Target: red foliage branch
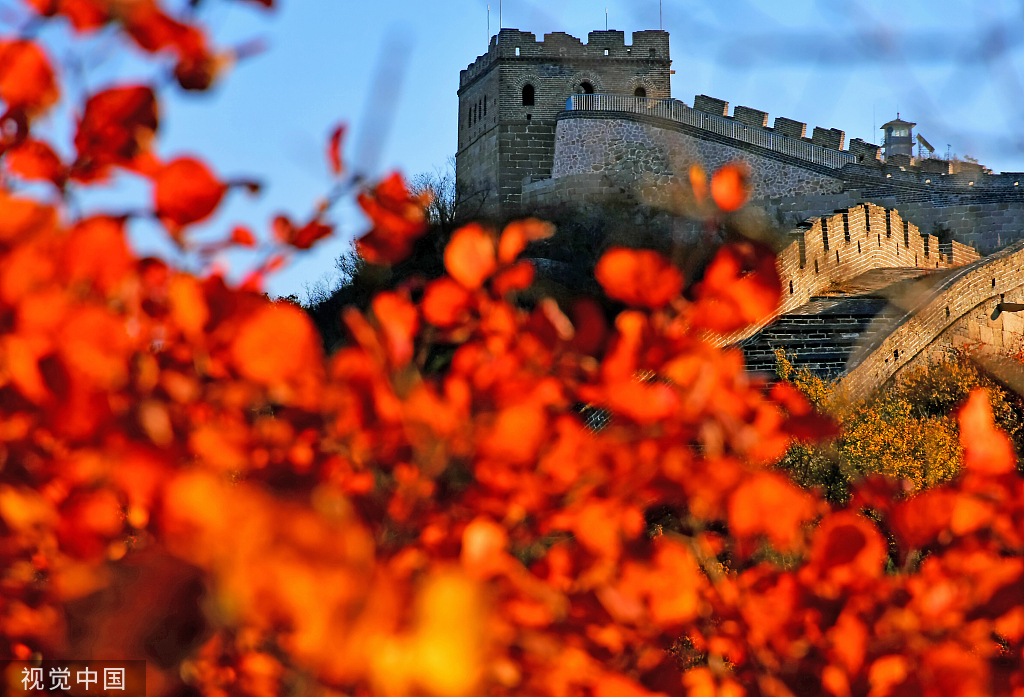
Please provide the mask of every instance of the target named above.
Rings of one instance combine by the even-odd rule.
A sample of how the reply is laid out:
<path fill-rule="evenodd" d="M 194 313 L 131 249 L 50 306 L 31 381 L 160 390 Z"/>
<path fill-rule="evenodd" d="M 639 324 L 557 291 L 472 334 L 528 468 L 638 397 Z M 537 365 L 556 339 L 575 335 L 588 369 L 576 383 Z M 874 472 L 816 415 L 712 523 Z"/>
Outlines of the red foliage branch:
<path fill-rule="evenodd" d="M 209 695 L 271 695 L 315 683 L 355 694 L 466 696 L 474 694 L 627 697 L 650 695 L 1020 695 L 1023 690 L 1024 497 L 1009 441 L 994 427 L 984 393 L 975 393 L 959 413 L 967 473 L 955 483 L 906 500 L 882 479 L 865 482 L 849 508 L 837 511 L 770 468 L 795 437 L 823 436 L 831 427 L 786 383 L 770 389 L 746 376 L 739 351 L 716 349 L 701 338 L 705 330 L 728 331 L 762 319 L 778 304 L 779 281 L 771 251 L 752 242 L 721 250 L 691 301 L 681 299 L 682 275 L 653 252 L 613 248 L 599 262 L 596 275 L 608 296 L 630 305 L 608 325 L 596 303 L 586 299 L 565 311 L 548 298 L 527 311 L 512 300 L 534 280 L 531 264 L 519 258 L 529 242 L 551 235 L 551 226 L 529 219 L 496 231 L 474 224 L 455 232 L 445 252 L 445 277 L 376 295 L 368 312 L 344 311 L 351 343 L 326 360 L 313 326 L 302 310 L 258 295 L 258 275 L 236 290 L 217 275 L 200 278 L 130 253 L 121 217 L 70 218 L 66 208 L 12 193 L 13 178 L 49 180 L 58 188 L 88 185 L 123 167 L 153 181 L 153 213 L 183 245 L 187 228 L 215 212 L 228 186 L 196 158 L 158 162 L 151 143 L 158 126 L 156 97 L 148 87 L 120 86 L 89 97 L 79 120 L 72 163 L 31 135 L 32 123 L 57 101 L 57 83 L 44 51 L 31 40 L 1 38 L 0 96 L 5 108 L 0 216 L 0 650 L 14 658 L 148 658 L 151 693 L 173 694 L 187 682 Z M 181 86 L 202 89 L 223 65 L 198 28 L 168 16 L 153 2 L 32 1 L 42 17 L 65 16 L 82 32 L 113 22 L 146 51 L 173 53 Z M 394 176 L 358 198 L 374 224 L 359 246 L 369 261 L 392 263 L 405 257 L 426 226 L 423 204 Z M 302 227 L 282 216 L 272 224 L 278 243 L 304 249 L 331 232 L 322 208 Z M 722 212 L 736 209 L 747 196 L 742 169 L 730 168 L 712 178 L 711 193 Z M 573 406 L 581 402 L 612 414 L 599 433 L 587 428 Z M 426 358 L 438 346 L 451 349 L 450 368 L 429 372 Z M 327 146 L 333 173 L 342 173 L 339 130 Z M 237 227 L 222 244 L 253 245 L 253 233 Z M 670 509 L 679 526 L 664 529 L 648 517 Z M 707 188 L 703 172 L 693 171 L 699 197 Z"/>

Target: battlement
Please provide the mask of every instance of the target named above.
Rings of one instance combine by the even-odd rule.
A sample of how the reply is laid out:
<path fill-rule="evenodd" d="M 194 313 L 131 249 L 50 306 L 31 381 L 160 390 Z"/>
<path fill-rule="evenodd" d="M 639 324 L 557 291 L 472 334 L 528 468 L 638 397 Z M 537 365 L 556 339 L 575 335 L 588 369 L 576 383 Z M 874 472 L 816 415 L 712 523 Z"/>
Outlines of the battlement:
<path fill-rule="evenodd" d="M 845 132 L 836 128 L 814 127 L 811 137 L 806 137 L 807 123 L 776 116 L 773 127 L 767 127 L 769 113 L 744 106 L 735 106 L 729 116 L 729 102 L 706 95 L 695 95 L 692 109 L 679 100 L 633 98 L 625 94 L 571 95 L 560 119 L 573 118 L 583 112 L 597 112 L 593 117 L 613 119 L 634 117 L 629 114 L 665 119 L 694 127 L 708 134 L 697 136 L 714 140 L 721 136 L 807 162 L 809 167 L 823 166 L 835 171 L 829 175 L 844 182 L 844 188 L 876 188 L 882 197 L 897 195 L 900 190 L 916 199 L 946 191 L 951 195 L 972 195 L 1008 197 L 1013 200 L 1024 199 L 1024 173 L 1010 172 L 995 174 L 983 166 L 972 162 L 949 161 L 932 158 L 916 160 L 901 154 L 892 155 L 886 160 L 881 160 L 881 146 L 855 138 L 846 143 Z"/>
<path fill-rule="evenodd" d="M 813 127 L 811 138 L 806 136 L 808 124 L 786 117 L 776 117 L 772 127 L 768 126 L 768 112 L 745 106 L 735 106 L 730 117 L 728 102 L 708 95 L 695 95 L 693 109 L 718 117 L 733 120 L 748 127 L 759 129 L 795 140 L 837 151 L 848 152 L 852 157 L 854 162 L 865 162 L 880 159 L 880 146 L 867 143 L 860 138 L 851 140 L 849 150 L 845 150 L 845 131 L 834 128 Z"/>
<path fill-rule="evenodd" d="M 542 41 L 538 41 L 535 34 L 510 28 L 504 28 L 491 39 L 487 53 L 480 56 L 460 74 L 460 89 L 468 85 L 492 68 L 496 62 L 505 60 L 527 62 L 559 60 L 584 61 L 670 61 L 668 32 L 657 30 L 633 31 L 631 44 L 625 43 L 625 32 L 616 30 L 589 32 L 587 43 L 564 32 L 554 32 L 545 35 Z"/>
<path fill-rule="evenodd" d="M 887 209 L 870 203 L 835 211 L 832 215 L 811 218 L 789 233 L 790 243 L 778 254 L 776 263 L 782 285 L 782 297 L 775 313 L 759 325 L 713 339 L 720 345 L 735 343 L 755 334 L 777 317 L 793 311 L 814 299 L 850 292 L 843 284 L 874 270 L 919 269 L 923 271 L 934 271 L 964 266 L 980 259 L 977 251 L 956 241 L 942 243 L 933 235 L 922 234 L 916 225 L 904 219 L 896 209 Z"/>
<path fill-rule="evenodd" d="M 963 266 L 980 258 L 977 251 L 954 240 L 942 244 L 934 235 L 922 234 L 916 225 L 904 219 L 897 209 L 887 209 L 871 203 L 835 211 L 832 215 L 811 218 L 790 233 L 791 243 L 779 254 L 777 262 L 783 287 L 783 294 L 777 314 L 783 314 L 809 301 L 812 297 L 829 294 L 829 288 L 845 282 L 873 269 L 911 268 L 939 270 Z"/>

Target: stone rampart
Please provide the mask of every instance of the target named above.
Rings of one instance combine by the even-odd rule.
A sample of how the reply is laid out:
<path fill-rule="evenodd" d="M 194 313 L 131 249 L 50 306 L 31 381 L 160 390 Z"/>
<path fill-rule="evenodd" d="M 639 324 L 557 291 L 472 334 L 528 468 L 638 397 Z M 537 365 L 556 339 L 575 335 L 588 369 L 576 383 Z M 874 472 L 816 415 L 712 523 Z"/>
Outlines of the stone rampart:
<path fill-rule="evenodd" d="M 1005 314 L 993 322 L 990 316 L 997 302 L 1001 300 L 1020 302 L 1024 297 L 1022 270 L 1024 266 L 1024 240 L 995 253 L 962 267 L 931 289 L 925 300 L 910 308 L 893 324 L 894 328 L 863 348 L 848 368 L 848 372 L 841 382 L 848 398 L 855 400 L 865 398 L 874 390 L 895 378 L 906 369 L 919 366 L 950 348 L 967 343 L 979 343 L 1001 348 L 1012 347 L 1019 339 L 1017 318 Z"/>
<path fill-rule="evenodd" d="M 944 241 L 955 240 L 988 254 L 1024 237 L 1024 173 L 990 174 L 978 171 L 943 175 L 885 164 L 871 158 L 836 169 L 667 118 L 629 111 L 562 111 L 556 125 L 552 177 L 593 174 L 600 176 L 592 188 L 627 185 L 644 178 L 646 183 L 687 183 L 681 175 L 695 161 L 712 170 L 730 160 L 743 160 L 751 166 L 753 204 L 761 206 L 783 226 L 868 202 L 899 210 L 925 232 L 940 235 Z M 825 146 L 840 146 L 840 134 L 834 129 L 819 129 L 818 140 Z M 763 112 L 738 107 L 741 121 L 755 123 Z M 557 183 L 545 191 L 547 199 L 571 201 L 570 197 L 557 195 Z M 868 152 L 867 144 L 854 140 L 850 152 Z M 788 121 L 775 131 L 795 131 Z M 696 101 L 710 109 L 710 98 Z"/>
<path fill-rule="evenodd" d="M 699 163 L 710 172 L 731 161 L 744 160 L 751 166 L 753 197 L 762 198 L 842 192 L 843 184 L 834 170 L 747 143 L 705 132 L 695 127 L 665 119 L 641 114 L 591 111 L 587 112 L 562 112 L 556 128 L 553 179 L 574 175 L 607 175 L 619 185 L 628 185 L 646 174 L 681 182 L 692 163 Z"/>
<path fill-rule="evenodd" d="M 947 269 L 965 265 L 978 259 L 978 255 L 973 249 L 954 242 L 943 250 L 936 236 L 921 234 L 917 227 L 902 218 L 898 210 L 889 210 L 867 203 L 811 220 L 790 233 L 792 242 L 778 254 L 776 263 L 782 286 L 782 294 L 777 311 L 763 323 L 723 337 L 715 337 L 711 340 L 718 345 L 733 344 L 755 334 L 777 317 L 792 311 L 832 288 L 874 269 L 916 268 L 923 269 Z"/>
<path fill-rule="evenodd" d="M 932 200 L 922 200 L 919 196 L 891 190 L 879 192 L 861 189 L 847 189 L 838 193 L 821 195 L 777 197 L 752 202 L 768 211 L 769 217 L 786 226 L 839 209 L 852 207 L 868 201 L 887 208 L 898 208 L 903 216 L 923 231 L 973 247 L 981 254 L 990 254 L 1017 240 L 1024 238 L 1024 200 L 1014 194 L 1007 195 L 1006 188 L 993 188 L 958 193 L 943 192 Z"/>

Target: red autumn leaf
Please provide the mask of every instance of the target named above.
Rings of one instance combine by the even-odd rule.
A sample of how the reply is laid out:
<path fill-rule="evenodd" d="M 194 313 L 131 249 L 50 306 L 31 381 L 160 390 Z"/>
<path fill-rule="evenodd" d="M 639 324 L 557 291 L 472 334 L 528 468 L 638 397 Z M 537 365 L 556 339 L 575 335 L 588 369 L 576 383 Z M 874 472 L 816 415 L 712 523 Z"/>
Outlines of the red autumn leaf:
<path fill-rule="evenodd" d="M 956 535 L 965 535 L 991 525 L 996 511 L 993 504 L 966 493 L 961 493 L 957 498 L 954 505 L 950 522 L 950 531 Z"/>
<path fill-rule="evenodd" d="M 856 674 L 863 664 L 867 648 L 868 632 L 867 628 L 852 610 L 841 613 L 834 626 L 828 632 L 828 638 L 832 645 L 832 659 L 841 664 L 850 674 Z M 833 672 L 830 680 L 834 683 L 846 686 L 848 696 L 848 682 L 844 671 L 836 666 L 830 666 Z M 833 690 L 833 694 L 842 694 L 838 692 Z"/>
<path fill-rule="evenodd" d="M 272 225 L 274 236 L 281 242 L 292 246 L 298 249 L 308 249 L 318 240 L 329 235 L 333 232 L 333 227 L 316 219 L 312 220 L 301 228 L 297 228 L 287 216 L 282 215 L 275 218 Z"/>
<path fill-rule="evenodd" d="M 39 367 L 39 361 L 49 349 L 45 342 L 39 340 L 33 341 L 18 335 L 8 335 L 0 341 L 5 357 L 7 369 L 13 384 L 24 397 L 38 404 L 46 403 L 52 396 Z"/>
<path fill-rule="evenodd" d="M 159 8 L 153 0 L 141 0 L 132 4 L 123 19 L 125 30 L 143 50 L 150 52 L 155 52 L 168 48 L 174 48 L 186 40 L 190 27 L 170 17 Z"/>
<path fill-rule="evenodd" d="M 298 249 L 309 249 L 319 240 L 333 233 L 333 227 L 318 220 L 312 220 L 298 230 L 294 239 L 291 244 Z"/>
<path fill-rule="evenodd" d="M 574 334 L 574 328 L 570 320 L 564 314 L 556 301 L 552 298 L 548 297 L 541 299 L 534 308 L 529 326 L 538 328 L 538 336 L 549 336 L 548 342 L 556 338 L 561 341 L 570 341 Z"/>
<path fill-rule="evenodd" d="M 491 286 L 494 293 L 500 297 L 510 292 L 528 288 L 534 281 L 534 268 L 532 262 L 525 260 L 499 272 L 493 279 Z"/>
<path fill-rule="evenodd" d="M 890 508 L 903 493 L 899 481 L 891 477 L 887 477 L 877 474 L 871 474 L 856 482 L 852 488 L 851 506 L 857 509 L 865 507 L 881 512 L 888 512 Z"/>
<path fill-rule="evenodd" d="M 343 163 L 341 155 L 341 144 L 346 131 L 346 126 L 342 124 L 336 127 L 332 132 L 328 142 L 327 154 L 332 174 L 339 176 L 343 171 Z"/>
<path fill-rule="evenodd" d="M 425 320 L 438 327 L 449 327 L 461 321 L 468 312 L 473 298 L 470 292 L 460 284 L 448 277 L 443 277 L 432 282 L 426 286 L 421 306 Z"/>
<path fill-rule="evenodd" d="M 868 673 L 868 679 L 872 689 L 870 694 L 885 697 L 893 693 L 894 688 L 906 680 L 910 671 L 910 666 L 905 656 L 891 654 L 880 657 L 873 662 Z"/>
<path fill-rule="evenodd" d="M 59 0 L 59 13 L 67 17 L 75 29 L 80 32 L 85 32 L 100 28 L 110 21 L 110 14 L 108 5 L 100 0 Z"/>
<path fill-rule="evenodd" d="M 841 511 L 828 516 L 821 522 L 815 531 L 812 552 L 812 564 L 833 583 L 847 584 L 877 578 L 883 574 L 887 550 L 886 541 L 871 522 L 866 518 L 849 511 Z"/>
<path fill-rule="evenodd" d="M 54 208 L 39 203 L 29 198 L 10 196 L 4 190 L 0 188 L 0 241 L 7 242 L 12 242 L 24 235 L 36 234 L 49 229 L 56 222 L 56 212 Z"/>
<path fill-rule="evenodd" d="M 297 229 L 294 223 L 285 215 L 277 215 L 272 222 L 272 229 L 274 237 L 281 243 L 287 244 L 294 239 L 297 233 Z"/>
<path fill-rule="evenodd" d="M 100 490 L 94 493 L 79 495 L 66 504 L 61 513 L 61 523 L 58 529 L 62 548 L 81 558 L 95 557 L 103 553 L 109 540 L 119 533 L 124 526 L 120 503 L 114 494 L 108 490 Z"/>
<path fill-rule="evenodd" d="M 603 309 L 597 301 L 589 298 L 582 298 L 575 301 L 570 310 L 570 318 L 574 328 L 574 333 L 571 345 L 573 349 L 589 355 L 596 355 L 602 350 L 609 334 L 609 330 Z"/>
<path fill-rule="evenodd" d="M 413 342 L 418 331 L 419 319 L 415 306 L 406 298 L 396 292 L 384 292 L 377 295 L 372 302 L 372 309 L 384 333 L 388 354 L 393 366 L 398 367 L 404 366 L 412 359 L 414 349 Z"/>
<path fill-rule="evenodd" d="M 39 14 L 45 17 L 52 17 L 57 14 L 65 15 L 77 31 L 82 32 L 99 28 L 108 22 L 110 18 L 106 5 L 100 0 L 26 0 Z"/>
<path fill-rule="evenodd" d="M 287 261 L 287 257 L 284 255 L 275 255 L 270 257 L 263 268 L 266 273 L 273 273 L 283 268 Z"/>
<path fill-rule="evenodd" d="M 955 641 L 949 640 L 932 647 L 923 656 L 922 665 L 919 669 L 920 680 L 925 684 L 924 694 L 953 695 L 960 697 L 981 697 L 993 694 L 992 686 L 994 681 L 989 673 L 994 671 L 990 661 L 975 651 L 964 647 Z"/>
<path fill-rule="evenodd" d="M 185 54 L 176 64 L 174 74 L 179 84 L 183 89 L 191 91 L 204 91 L 210 88 L 221 71 L 231 63 L 231 57 L 211 54 L 203 50 Z"/>
<path fill-rule="evenodd" d="M 167 295 L 170 312 L 170 317 L 176 327 L 188 337 L 199 338 L 210 317 L 209 304 L 204 294 L 202 286 L 197 279 L 183 274 L 178 274 L 170 282 Z"/>
<path fill-rule="evenodd" d="M 994 425 L 991 407 L 986 389 L 974 389 L 958 415 L 962 442 L 964 449 L 964 465 L 968 470 L 984 474 L 995 475 L 1014 471 L 1016 464 L 1016 457 L 1012 443 L 1006 434 L 1001 431 Z"/>
<path fill-rule="evenodd" d="M 217 272 L 203 281 L 154 259 L 135 260 L 119 216 L 78 217 L 70 200 L 47 205 L 13 194 L 0 182 L 0 644 L 23 661 L 58 650 L 124 657 L 162 636 L 157 693 L 277 695 L 288 691 L 298 666 L 314 691 L 459 697 L 490 693 L 566 697 L 869 695 L 1021 697 L 1020 643 L 1024 633 L 1021 490 L 1004 442 L 984 404 L 970 401 L 959 413 L 967 474 L 912 498 L 899 482 L 856 484 L 855 500 L 838 512 L 776 471 L 755 470 L 784 451 L 791 433 L 810 435 L 822 426 L 808 401 L 784 384 L 765 398 L 763 381 L 745 376 L 739 350 L 719 350 L 693 330 L 758 320 L 774 311 L 773 256 L 750 245 L 732 249 L 736 264 L 713 270 L 691 304 L 659 299 L 653 314 L 644 269 L 625 284 L 645 308 L 619 313 L 611 346 L 602 303 L 581 299 L 565 317 L 555 299 L 524 294 L 530 312 L 501 298 L 533 278 L 523 248 L 550 228 L 527 221 L 509 225 L 495 243 L 458 250 L 455 275 L 430 282 L 417 276 L 367 299 L 374 321 L 352 306 L 342 313 L 352 337 L 323 372 L 322 340 L 301 308 L 249 292 L 287 256 L 272 257 L 239 288 L 229 288 Z M 174 74 L 185 88 L 206 88 L 224 65 L 198 29 L 163 14 L 159 0 L 27 0 L 41 15 L 68 17 L 78 29 L 106 24 L 175 61 Z M 73 177 L 88 182 L 120 166 L 155 180 L 165 170 L 148 144 L 156 128 L 156 101 L 135 113 L 127 97 L 84 112 Z M 412 252 L 425 201 L 384 183 L 365 199 L 375 227 L 361 248 L 389 260 Z M 31 158 L 27 109 L 8 113 L 5 173 L 53 173 L 53 160 Z M 279 239 L 303 249 L 327 231 L 320 208 L 309 225 L 279 218 Z M 888 574 L 882 525 L 899 539 L 901 562 L 914 543 L 927 547 L 921 560 Z M 230 599 L 229 618 L 207 616 L 204 588 Z M 793 554 L 745 560 L 762 535 Z M 405 364 L 421 348 L 432 350 L 429 376 Z M 707 176 L 694 169 L 694 197 L 707 202 Z M 589 419 L 607 405 L 615 414 L 608 429 Z M 200 249 L 200 260 L 231 245 L 221 239 Z M 864 503 L 882 515 L 879 525 L 856 513 Z M 230 241 L 251 245 L 252 233 L 235 230 Z M 650 382 L 648 368 L 673 382 Z"/>
<path fill-rule="evenodd" d="M 446 247 L 444 255 L 444 263 L 449 275 L 468 289 L 476 291 L 494 273 L 497 267 L 494 241 L 491 235 L 479 225 L 474 223 L 459 229 L 452 236 Z"/>
<path fill-rule="evenodd" d="M 543 407 L 534 403 L 524 403 L 507 407 L 499 412 L 494 425 L 481 441 L 481 451 L 490 457 L 513 463 L 525 464 L 534 460 L 547 432 L 547 417 Z"/>
<path fill-rule="evenodd" d="M 508 535 L 504 527 L 485 517 L 479 516 L 470 522 L 463 532 L 462 538 L 461 561 L 463 567 L 472 578 L 487 579 L 501 572 L 507 565 L 508 556 L 505 549 L 508 544 Z"/>
<path fill-rule="evenodd" d="M 36 12 L 45 17 L 50 17 L 57 13 L 58 0 L 25 0 L 26 4 L 30 5 Z"/>
<path fill-rule="evenodd" d="M 141 0 L 127 7 L 122 18 L 125 29 L 140 47 L 151 53 L 167 50 L 174 52 L 178 58 L 174 73 L 181 87 L 187 90 L 205 90 L 210 86 L 220 69 L 226 64 L 225 60 L 212 54 L 208 49 L 205 35 L 197 28 L 177 21 L 162 11 L 153 0 Z"/>
<path fill-rule="evenodd" d="M 692 321 L 695 325 L 719 332 L 728 332 L 767 319 L 777 308 L 781 290 L 781 282 L 776 266 L 775 256 L 771 249 L 759 243 L 744 242 L 737 244 L 730 244 L 720 249 L 706 271 L 697 291 L 699 301 L 693 307 Z"/>
<path fill-rule="evenodd" d="M 74 139 L 74 143 L 78 154 L 71 173 L 74 178 L 84 181 L 104 177 L 106 167 L 113 165 L 128 166 L 131 162 L 147 151 L 158 126 L 157 102 L 151 88 L 144 86 L 129 86 L 108 89 L 94 95 L 88 99 Z"/>
<path fill-rule="evenodd" d="M 956 494 L 939 489 L 927 491 L 899 504 L 891 517 L 894 530 L 900 539 L 911 548 L 919 548 L 934 542 L 941 532 L 947 530 L 950 526 L 956 502 Z"/>
<path fill-rule="evenodd" d="M 395 172 L 382 182 L 371 192 L 361 192 L 357 198 L 360 205 L 373 224 L 371 230 L 357 241 L 357 249 L 363 258 L 374 264 L 394 264 L 405 259 L 411 254 L 414 242 L 427 230 L 428 222 L 425 207 L 428 201 L 426 196 L 413 197 L 400 175 Z"/>
<path fill-rule="evenodd" d="M 241 246 L 252 247 L 256 246 L 256 239 L 252 232 L 247 228 L 243 226 L 236 226 L 232 231 L 230 241 Z"/>
<path fill-rule="evenodd" d="M 212 175 L 209 169 L 199 160 L 189 157 L 181 157 L 166 164 L 155 178 L 154 185 L 154 202 L 156 214 L 173 233 L 185 226 L 205 219 L 215 211 L 226 190 L 226 186 Z"/>
<path fill-rule="evenodd" d="M 47 109 L 58 101 L 59 93 L 53 70 L 49 61 L 38 44 L 27 40 L 14 40 L 12 41 L 0 41 L 0 98 L 10 111 L 21 111 L 31 116 Z"/>
<path fill-rule="evenodd" d="M 693 164 L 689 169 L 689 179 L 694 195 L 695 200 L 699 203 L 705 200 L 708 193 L 707 176 L 705 170 L 698 164 Z"/>
<path fill-rule="evenodd" d="M 613 413 L 624 415 L 640 424 L 652 424 L 666 419 L 676 412 L 679 406 L 679 398 L 674 389 L 663 383 L 646 384 L 635 381 L 614 384 L 608 391 L 607 405 Z"/>
<path fill-rule="evenodd" d="M 49 181 L 61 188 L 66 178 L 65 168 L 59 157 L 48 144 L 42 141 L 28 139 L 7 150 L 5 157 L 6 164 L 9 171 L 25 179 Z"/>
<path fill-rule="evenodd" d="M 711 194 L 717 206 L 725 212 L 731 212 L 737 210 L 743 206 L 750 194 L 749 169 L 745 163 L 739 162 L 734 162 L 725 165 L 716 171 L 712 177 L 710 188 Z"/>
<path fill-rule="evenodd" d="M 680 271 L 659 253 L 648 250 L 636 250 L 616 247 L 606 252 L 596 265 L 595 276 L 608 296 L 631 305 L 659 309 L 680 294 L 684 279 Z"/>
<path fill-rule="evenodd" d="M 306 313 L 299 308 L 287 303 L 275 303 L 261 308 L 255 312 L 242 324 L 234 338 L 231 351 L 234 364 L 242 375 L 256 382 L 269 385 L 291 380 L 305 371 L 311 371 L 322 362 L 320 340 Z"/>
<path fill-rule="evenodd" d="M 700 608 L 699 594 L 702 583 L 701 573 L 689 549 L 666 536 L 656 537 L 654 542 L 655 552 L 653 556 L 654 568 L 646 581 L 651 617 L 654 622 L 662 626 L 677 626 L 692 619 L 698 615 Z"/>
<path fill-rule="evenodd" d="M 741 483 L 729 500 L 728 518 L 731 534 L 743 537 L 764 534 L 777 546 L 787 548 L 791 546 L 799 532 L 800 526 L 815 515 L 811 497 L 783 476 L 770 473 L 760 473 L 750 477 Z"/>
<path fill-rule="evenodd" d="M 664 697 L 664 693 L 653 693 L 631 679 L 615 673 L 609 673 L 595 681 L 593 689 L 594 697 Z M 696 694 L 694 691 L 689 694 Z"/>
<path fill-rule="evenodd" d="M 72 229 L 64 249 L 62 269 L 65 277 L 70 283 L 91 283 L 102 292 L 107 293 L 115 290 L 124 283 L 133 266 L 131 253 L 128 247 L 124 232 L 125 221 L 124 217 L 95 216 L 79 221 Z"/>
<path fill-rule="evenodd" d="M 791 416 L 804 416 L 812 413 L 812 406 L 805 396 L 794 386 L 790 383 L 781 380 L 771 387 L 770 395 L 772 399 L 782 405 Z"/>
<path fill-rule="evenodd" d="M 511 222 L 505 227 L 499 239 L 498 252 L 498 261 L 504 265 L 511 264 L 526 247 L 530 242 L 550 237 L 555 233 L 555 228 L 552 224 L 533 218 Z"/>
<path fill-rule="evenodd" d="M 240 290 L 255 292 L 262 292 L 262 284 L 265 277 L 270 274 L 284 267 L 288 260 L 288 256 L 281 254 L 276 254 L 269 257 L 264 264 L 252 272 L 245 278 L 240 286 Z"/>

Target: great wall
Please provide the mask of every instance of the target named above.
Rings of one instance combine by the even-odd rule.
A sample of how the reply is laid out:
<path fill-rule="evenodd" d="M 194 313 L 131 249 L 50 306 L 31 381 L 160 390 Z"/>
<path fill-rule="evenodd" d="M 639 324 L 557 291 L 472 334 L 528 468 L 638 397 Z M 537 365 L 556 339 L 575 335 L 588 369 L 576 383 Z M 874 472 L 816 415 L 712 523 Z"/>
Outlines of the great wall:
<path fill-rule="evenodd" d="M 791 241 L 777 257 L 783 284 L 782 304 L 770 323 L 716 341 L 742 347 L 750 369 L 770 371 L 776 348 L 786 348 L 796 363 L 826 377 L 839 377 L 851 396 L 859 397 L 947 350 L 969 343 L 997 351 L 1020 351 L 1024 319 L 1014 314 L 992 312 L 999 302 L 1024 302 L 1024 173 L 993 173 L 978 163 L 913 157 L 912 123 L 897 119 L 884 125 L 883 146 L 846 138 L 842 129 L 815 127 L 808 138 L 806 123 L 779 116 L 768 127 L 768 113 L 728 102 L 698 94 L 691 106 L 671 97 L 669 35 L 662 31 L 635 32 L 629 46 L 622 31 L 591 31 L 587 43 L 563 33 L 547 34 L 541 42 L 528 32 L 502 28 L 483 55 L 461 73 L 457 181 L 466 196 L 477 199 L 484 214 L 496 218 L 590 205 L 667 206 L 673 191 L 688 185 L 687 173 L 694 162 L 711 171 L 737 159 L 749 165 L 753 207 L 763 211 L 761 218 L 782 226 Z"/>

